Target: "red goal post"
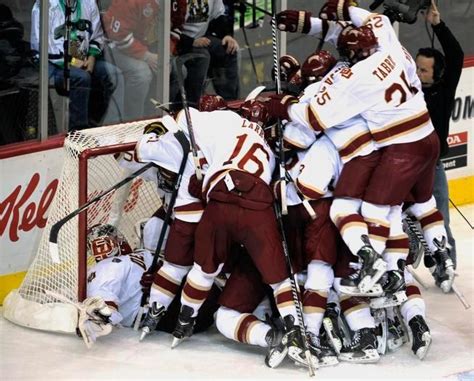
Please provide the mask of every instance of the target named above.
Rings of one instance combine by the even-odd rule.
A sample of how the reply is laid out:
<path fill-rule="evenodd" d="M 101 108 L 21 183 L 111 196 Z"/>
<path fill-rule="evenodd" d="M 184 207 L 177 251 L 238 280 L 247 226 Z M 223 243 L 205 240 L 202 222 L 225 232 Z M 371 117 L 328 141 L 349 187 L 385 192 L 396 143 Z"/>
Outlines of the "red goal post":
<path fill-rule="evenodd" d="M 64 162 L 58 188 L 56 192 L 35 258 L 29 268 L 21 286 L 9 294 L 4 301 L 4 317 L 15 323 L 28 327 L 50 331 L 75 332 L 77 324 L 77 311 L 74 306 L 62 302 L 45 291 L 60 294 L 73 302 L 81 301 L 86 297 L 87 287 L 87 270 L 88 262 L 86 246 L 87 231 L 92 226 L 99 223 L 110 223 L 119 228 L 133 248 L 139 244 L 137 224 L 152 215 L 160 205 L 156 184 L 139 177 L 99 200 L 78 216 L 74 217 L 63 226 L 58 235 L 58 247 L 59 263 L 53 260 L 49 251 L 49 235 L 52 225 L 129 175 L 133 171 L 118 164 L 118 159 L 124 160 L 131 158 L 131 154 L 146 125 L 155 119 L 71 132 L 64 142 Z"/>

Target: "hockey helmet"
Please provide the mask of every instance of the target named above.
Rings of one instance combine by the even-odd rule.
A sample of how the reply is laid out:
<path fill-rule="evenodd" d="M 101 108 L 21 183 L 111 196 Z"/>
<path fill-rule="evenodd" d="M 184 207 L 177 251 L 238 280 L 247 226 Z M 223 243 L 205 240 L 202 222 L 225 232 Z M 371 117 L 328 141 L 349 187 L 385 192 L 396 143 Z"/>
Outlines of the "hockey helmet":
<path fill-rule="evenodd" d="M 132 252 L 132 249 L 123 235 L 115 226 L 108 224 L 97 224 L 90 228 L 87 235 L 87 253 L 94 256 L 96 263 L 109 257 L 128 254 Z"/>
<path fill-rule="evenodd" d="M 310 84 L 319 81 L 323 77 L 333 68 L 336 63 L 336 58 L 329 52 L 325 50 L 322 50 L 309 55 L 303 64 L 301 70 L 301 74 L 303 78 L 306 82 L 306 84 Z"/>
<path fill-rule="evenodd" d="M 252 99 L 254 100 L 249 100 L 244 102 L 240 107 L 240 115 L 244 118 L 252 122 L 259 124 L 260 126 L 264 126 L 268 124 L 270 120 L 271 116 L 268 110 L 266 105 L 261 101 L 256 100 Z"/>
<path fill-rule="evenodd" d="M 337 47 L 340 55 L 354 62 L 366 58 L 371 55 L 373 50 L 377 47 L 378 43 L 377 38 L 370 27 L 366 25 L 359 27 L 349 25 L 344 28 L 339 36 L 337 43 Z"/>
<path fill-rule="evenodd" d="M 219 110 L 223 110 L 227 108 L 227 104 L 226 102 L 221 96 L 217 95 L 213 95 L 205 94 L 200 97 L 198 107 L 199 111 L 212 112 L 210 111 Z"/>

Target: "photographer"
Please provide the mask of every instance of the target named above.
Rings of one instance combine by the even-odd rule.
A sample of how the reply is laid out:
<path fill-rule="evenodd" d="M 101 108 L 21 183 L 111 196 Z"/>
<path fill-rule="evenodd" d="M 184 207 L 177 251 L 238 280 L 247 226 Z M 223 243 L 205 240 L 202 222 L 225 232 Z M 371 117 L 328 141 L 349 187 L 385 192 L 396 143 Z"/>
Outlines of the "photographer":
<path fill-rule="evenodd" d="M 420 48 L 416 56 L 417 74 L 422 84 L 422 88 L 432 122 L 440 140 L 440 159 L 448 153 L 448 147 L 447 138 L 449 134 L 449 123 L 454 102 L 456 89 L 462 72 L 464 53 L 459 43 L 442 20 L 434 0 L 431 5 L 426 15 L 426 19 L 430 24 L 441 45 L 444 55 L 439 50 L 432 48 Z M 448 241 L 451 247 L 450 255 L 456 268 L 456 256 L 455 241 L 449 227 L 449 196 L 447 179 L 442 162 L 439 159 L 436 167 L 434 188 L 433 193 L 439 210 L 443 215 L 445 226 L 448 236 Z"/>

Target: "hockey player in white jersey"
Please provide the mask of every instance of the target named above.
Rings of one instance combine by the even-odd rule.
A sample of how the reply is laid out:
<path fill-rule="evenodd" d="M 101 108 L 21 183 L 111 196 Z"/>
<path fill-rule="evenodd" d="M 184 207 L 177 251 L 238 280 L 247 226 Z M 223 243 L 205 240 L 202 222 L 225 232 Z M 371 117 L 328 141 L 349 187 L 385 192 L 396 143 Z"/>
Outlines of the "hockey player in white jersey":
<path fill-rule="evenodd" d="M 296 309 L 291 293 L 290 282 L 277 225 L 272 207 L 273 197 L 269 185 L 275 165 L 274 154 L 265 139 L 264 127 L 269 121 L 268 113 L 264 105 L 256 100 L 243 103 L 241 110 L 248 119 L 229 111 L 215 111 L 211 113 L 200 113 L 190 108 L 196 140 L 199 147 L 209 165 L 203 183 L 203 194 L 208 201 L 205 211 L 196 231 L 195 262 L 184 287 L 181 300 L 183 307 L 174 336 L 179 340 L 190 335 L 196 314 L 206 297 L 215 277 L 221 270 L 229 251 L 229 246 L 232 242 L 244 245 L 262 276 L 263 282 L 271 286 L 281 315 L 284 317 L 289 331 L 294 331 L 296 340 L 300 341 Z M 186 128 L 186 120 L 178 115 L 178 124 Z"/>
<path fill-rule="evenodd" d="M 360 115 L 366 119 L 372 135 L 380 147 L 386 147 L 379 165 L 371 177 L 362 208 L 362 214 L 367 220 L 374 233 L 371 242 L 380 241 L 383 248 L 388 232 L 388 215 L 391 205 L 400 205 L 408 193 L 414 190 L 416 194 L 416 201 L 429 213 L 438 216 L 429 203 L 432 191 L 433 175 L 432 164 L 439 148 L 433 136 L 433 128 L 422 96 L 418 88 L 419 82 L 415 77 L 415 69 L 413 60 L 398 41 L 388 18 L 381 15 L 372 15 L 356 7 L 347 7 L 347 11 L 355 25 L 370 24 L 354 28 L 347 28 L 342 31 L 338 41 L 338 47 L 341 53 L 347 56 L 354 64 L 351 68 L 340 75 L 340 79 L 322 90 L 310 105 L 292 105 L 288 99 L 274 99 L 273 105 L 277 116 L 298 120 L 318 131 L 326 130 L 355 115 Z M 362 272 L 372 276 L 374 259 L 380 258 L 374 250 L 365 262 Z M 307 14 L 296 20 L 304 20 L 303 28 L 310 31 L 311 19 Z M 353 244 L 363 248 L 364 242 L 360 241 Z M 329 0 L 328 5 L 338 2 Z M 435 241 L 431 240 L 431 245 L 435 247 Z M 338 107 L 338 112 L 334 112 L 334 107 Z M 378 229 L 379 225 L 385 229 Z"/>
<path fill-rule="evenodd" d="M 164 254 L 164 263 L 157 272 L 154 277 L 149 299 L 150 308 L 143 323 L 141 340 L 150 332 L 153 331 L 178 292 L 183 279 L 189 271 L 193 263 L 194 235 L 196 228 L 204 209 L 203 201 L 198 196 L 190 194 L 190 181 L 195 172 L 192 156 L 188 153 L 186 162 L 175 202 L 173 206 L 172 222 L 170 226 L 170 232 Z M 176 181 L 183 156 L 183 149 L 175 134 L 179 129 L 174 118 L 167 116 L 160 120 L 168 131 L 164 134 L 159 134 L 152 130 L 146 132 L 137 144 L 135 152 L 138 162 L 154 162 L 158 167 L 162 181 L 161 188 L 170 193 Z"/>
<path fill-rule="evenodd" d="M 121 233 L 113 225 L 96 225 L 89 230 L 87 241 L 87 247 L 89 255 L 93 256 L 97 263 L 89 269 L 87 281 L 87 297 L 102 297 L 106 303 L 112 310 L 110 318 L 112 325 L 132 326 L 140 306 L 142 291 L 140 281 L 143 273 L 150 265 L 154 256 L 146 249 L 133 251 Z M 149 223 L 156 223 L 154 219 Z"/>

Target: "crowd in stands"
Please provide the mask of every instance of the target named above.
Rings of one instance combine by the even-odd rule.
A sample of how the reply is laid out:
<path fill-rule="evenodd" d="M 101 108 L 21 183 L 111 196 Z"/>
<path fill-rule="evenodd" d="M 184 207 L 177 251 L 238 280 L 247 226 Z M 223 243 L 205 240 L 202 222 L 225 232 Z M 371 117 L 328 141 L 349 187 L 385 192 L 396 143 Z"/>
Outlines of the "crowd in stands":
<path fill-rule="evenodd" d="M 158 115 L 151 98 L 161 102 L 157 95 L 161 84 L 158 78 L 159 54 L 158 56 L 160 2 L 153 0 L 112 0 L 108 1 L 84 0 L 49 0 L 48 32 L 49 118 L 49 134 L 149 118 Z M 213 91 L 227 100 L 239 99 L 239 44 L 233 37 L 233 18 L 229 13 L 229 1 L 223 0 L 195 1 L 171 0 L 170 67 L 169 109 L 180 109 L 181 97 L 177 69 L 181 70 L 189 104 L 195 105 L 210 83 Z M 41 2 L 36 0 L 32 6 L 30 35 L 23 24 L 15 18 L 8 6 L 0 4 L 0 49 L 2 53 L 0 80 L 2 124 L 15 127 L 1 133 L 0 145 L 38 138 L 39 123 L 38 106 L 39 99 L 40 17 Z M 181 55 L 183 66 L 174 63 Z"/>

